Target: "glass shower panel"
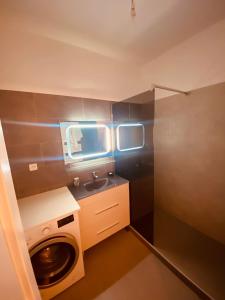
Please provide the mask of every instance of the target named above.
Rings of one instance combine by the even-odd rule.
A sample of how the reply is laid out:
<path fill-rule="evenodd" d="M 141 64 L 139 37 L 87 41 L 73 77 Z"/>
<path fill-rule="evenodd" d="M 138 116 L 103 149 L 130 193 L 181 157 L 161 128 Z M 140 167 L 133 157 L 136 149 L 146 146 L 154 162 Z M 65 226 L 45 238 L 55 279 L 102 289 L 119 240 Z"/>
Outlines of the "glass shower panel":
<path fill-rule="evenodd" d="M 153 144 L 154 102 L 154 93 L 149 91 L 132 98 L 125 101 L 113 104 L 113 117 L 116 134 L 116 142 L 115 159 L 116 173 L 121 176 L 129 180 L 130 194 L 130 207 L 131 225 L 145 238 L 152 243 L 153 241 L 153 216 L 154 184 L 154 167 Z"/>

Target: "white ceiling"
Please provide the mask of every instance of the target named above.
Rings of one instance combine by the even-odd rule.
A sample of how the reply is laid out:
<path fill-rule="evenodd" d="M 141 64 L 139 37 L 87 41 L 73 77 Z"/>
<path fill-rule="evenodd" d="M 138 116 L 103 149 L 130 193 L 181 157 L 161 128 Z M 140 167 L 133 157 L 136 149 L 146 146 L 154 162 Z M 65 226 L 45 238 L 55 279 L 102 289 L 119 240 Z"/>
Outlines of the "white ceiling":
<path fill-rule="evenodd" d="M 17 27 L 22 26 L 30 31 L 37 31 L 43 35 L 88 49 L 95 52 L 125 60 L 131 60 L 137 63 L 145 63 L 152 60 L 171 48 L 216 22 L 225 17 L 225 0 L 136 0 L 136 11 L 137 15 L 133 20 L 130 14 L 130 0 L 21 0 L 17 1 L 13 0 L 0 0 L 1 14 L 17 21 Z"/>

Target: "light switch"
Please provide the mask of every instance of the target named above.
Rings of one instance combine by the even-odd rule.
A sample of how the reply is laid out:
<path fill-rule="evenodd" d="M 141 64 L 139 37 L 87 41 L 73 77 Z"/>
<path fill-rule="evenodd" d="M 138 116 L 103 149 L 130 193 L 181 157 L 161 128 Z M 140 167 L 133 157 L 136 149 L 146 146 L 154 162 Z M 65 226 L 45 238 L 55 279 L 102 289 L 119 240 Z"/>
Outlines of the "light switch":
<path fill-rule="evenodd" d="M 32 171 L 30 172 L 38 170 L 38 167 L 36 163 L 32 163 L 34 164 L 29 164 L 29 171 Z"/>

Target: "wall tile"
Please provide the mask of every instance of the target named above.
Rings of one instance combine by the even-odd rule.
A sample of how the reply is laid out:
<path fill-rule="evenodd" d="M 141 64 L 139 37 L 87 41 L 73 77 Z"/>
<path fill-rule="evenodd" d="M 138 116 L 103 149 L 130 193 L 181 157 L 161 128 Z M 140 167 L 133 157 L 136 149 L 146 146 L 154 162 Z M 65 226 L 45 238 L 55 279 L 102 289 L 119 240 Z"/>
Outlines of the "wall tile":
<path fill-rule="evenodd" d="M 75 177 L 79 177 L 81 182 L 83 182 L 88 181 L 93 179 L 92 176 L 92 172 L 95 171 L 98 175 L 99 176 L 106 176 L 108 172 L 114 172 L 114 167 L 115 169 L 114 162 L 110 163 L 108 163 L 104 165 L 94 166 L 96 167 L 91 167 L 87 169 L 83 170 L 77 170 L 72 166 L 67 166 L 66 171 L 67 171 L 68 179 L 68 183 L 71 184 L 73 183 L 73 178 Z"/>
<path fill-rule="evenodd" d="M 104 121 L 111 120 L 111 106 L 109 102 L 108 101 L 96 100 L 84 99 L 84 114 L 85 120 L 99 120 Z"/>
<path fill-rule="evenodd" d="M 61 140 L 54 140 L 56 141 L 52 141 L 41 143 L 40 145 L 40 149 L 43 160 L 43 161 L 48 163 L 55 162 L 62 162 L 64 166 L 64 160 L 63 153 L 62 144 Z"/>
<path fill-rule="evenodd" d="M 132 121 L 138 121 L 142 120 L 142 105 L 138 104 L 130 103 L 129 106 L 130 106 L 129 109 L 130 113 L 129 114 L 129 119 Z"/>
<path fill-rule="evenodd" d="M 114 104 L 113 105 L 112 109 L 113 113 L 113 120 L 121 122 L 129 120 L 129 103 L 119 102 Z"/>
<path fill-rule="evenodd" d="M 4 135 L 17 196 L 19 198 L 61 187 L 72 183 L 75 176 L 81 177 L 81 180 L 88 180 L 92 170 L 88 169 L 82 172 L 69 168 L 64 164 L 59 123 L 61 121 L 96 120 L 111 120 L 111 103 L 107 101 L 94 100 L 63 96 L 0 90 L 0 117 L 2 121 Z M 107 170 L 113 170 L 114 165 L 97 167 L 100 175 L 107 173 Z M 38 163 L 38 171 L 30 172 L 28 168 L 28 163 Z"/>
<path fill-rule="evenodd" d="M 38 121 L 42 122 L 53 123 L 57 123 L 60 121 L 71 121 L 82 120 L 84 119 L 83 106 L 83 100 L 79 98 L 62 96 L 54 95 L 38 94 L 34 94 L 34 98 L 37 112 L 37 117 Z"/>
<path fill-rule="evenodd" d="M 44 178 L 46 183 L 47 189 L 48 190 L 49 190 L 65 186 L 68 184 L 68 179 L 67 174 L 65 168 L 64 162 L 60 161 L 55 161 L 53 162 L 45 162 L 45 166 L 44 167 L 45 173 Z"/>
<path fill-rule="evenodd" d="M 119 123 L 128 122 L 144 122 L 145 126 L 145 143 L 144 148 L 131 151 L 117 152 L 115 156 L 116 161 L 115 164 L 116 173 L 129 180 L 130 198 L 130 203 L 131 223 L 134 228 L 152 244 L 153 238 L 153 212 L 154 190 L 154 167 L 153 136 L 154 114 L 154 93 L 149 91 L 127 99 L 121 103 L 113 103 L 113 120 Z M 120 137 L 126 139 L 130 137 L 125 135 Z M 133 131 L 133 137 L 135 137 L 135 131 Z"/>
<path fill-rule="evenodd" d="M 48 190 L 48 184 L 45 180 L 45 175 L 46 171 L 42 168 L 41 168 L 37 171 L 33 172 L 25 171 L 14 171 L 12 167 L 12 173 L 14 185 L 17 197 L 20 198 L 39 193 L 43 192 L 47 190 Z"/>
<path fill-rule="evenodd" d="M 20 92 L 12 91 L 0 90 L 0 119 L 17 122 L 15 121 L 24 122 L 22 121 L 32 122 L 36 121 L 36 114 L 33 95 L 32 93 Z"/>
<path fill-rule="evenodd" d="M 42 157 L 41 153 L 40 144 L 31 144 L 27 145 L 9 146 L 7 146 L 7 151 L 10 163 L 10 165 L 13 170 L 13 171 L 20 172 L 27 172 L 29 168 L 29 164 L 36 163 L 38 164 L 38 169 L 42 168 L 44 163 Z"/>
<path fill-rule="evenodd" d="M 19 122 L 14 124 L 8 122 L 3 120 L 4 127 L 3 128 L 7 147 L 8 146 L 23 145 L 27 145 L 35 143 L 40 143 L 42 139 L 42 132 L 40 129 L 40 127 L 35 125 L 36 124 L 30 123 L 24 124 Z"/>

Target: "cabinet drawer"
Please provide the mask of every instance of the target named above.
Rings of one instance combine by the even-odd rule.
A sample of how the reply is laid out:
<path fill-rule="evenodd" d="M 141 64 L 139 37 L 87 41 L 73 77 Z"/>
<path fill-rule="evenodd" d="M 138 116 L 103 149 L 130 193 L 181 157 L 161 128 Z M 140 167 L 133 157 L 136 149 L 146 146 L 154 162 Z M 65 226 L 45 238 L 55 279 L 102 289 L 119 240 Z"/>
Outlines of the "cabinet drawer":
<path fill-rule="evenodd" d="M 99 242 L 117 231 L 128 225 L 130 221 L 129 212 L 129 198 L 128 183 L 123 185 L 119 186 L 103 192 L 81 200 L 79 203 L 81 207 L 80 216 L 81 234 L 82 244 L 84 250 Z"/>

